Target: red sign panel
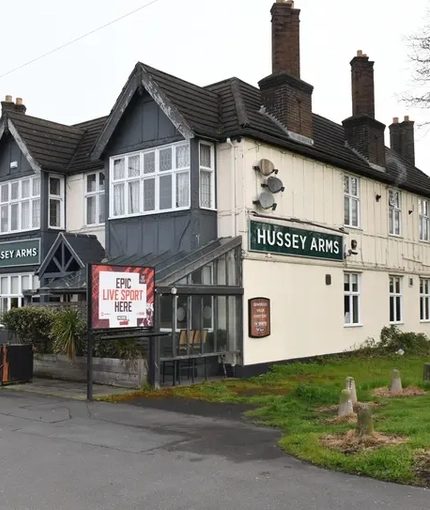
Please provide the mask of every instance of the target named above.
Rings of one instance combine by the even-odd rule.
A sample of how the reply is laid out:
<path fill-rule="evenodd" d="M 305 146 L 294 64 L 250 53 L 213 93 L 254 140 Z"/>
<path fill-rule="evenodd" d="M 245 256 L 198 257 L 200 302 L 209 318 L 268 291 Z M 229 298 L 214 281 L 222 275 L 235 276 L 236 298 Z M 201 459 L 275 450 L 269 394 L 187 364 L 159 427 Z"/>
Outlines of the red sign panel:
<path fill-rule="evenodd" d="M 253 338 L 261 338 L 269 336 L 271 333 L 270 301 L 268 298 L 253 298 L 248 300 L 249 308 L 248 312 L 249 316 L 249 336 Z"/>
<path fill-rule="evenodd" d="M 89 267 L 89 280 L 90 318 L 90 329 L 132 328 L 137 327 L 148 329 L 153 327 L 154 319 L 155 268 L 143 267 L 119 266 L 96 264 Z"/>

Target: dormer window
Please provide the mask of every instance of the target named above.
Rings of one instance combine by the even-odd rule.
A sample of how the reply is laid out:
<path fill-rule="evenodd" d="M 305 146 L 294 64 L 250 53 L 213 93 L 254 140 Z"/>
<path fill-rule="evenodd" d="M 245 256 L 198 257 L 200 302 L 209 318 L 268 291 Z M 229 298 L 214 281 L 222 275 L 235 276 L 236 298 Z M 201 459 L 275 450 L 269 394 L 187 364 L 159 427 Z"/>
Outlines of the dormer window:
<path fill-rule="evenodd" d="M 190 144 L 182 143 L 150 149 L 117 157 L 111 158 L 110 182 L 111 192 L 110 217 L 115 218 L 159 213 L 190 208 Z"/>

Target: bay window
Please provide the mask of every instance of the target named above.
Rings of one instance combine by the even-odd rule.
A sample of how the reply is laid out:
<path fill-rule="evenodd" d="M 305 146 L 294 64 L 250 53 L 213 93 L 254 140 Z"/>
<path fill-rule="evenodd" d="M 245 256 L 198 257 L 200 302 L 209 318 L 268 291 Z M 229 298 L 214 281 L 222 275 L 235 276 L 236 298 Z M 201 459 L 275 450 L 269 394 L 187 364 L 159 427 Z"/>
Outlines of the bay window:
<path fill-rule="evenodd" d="M 4 234 L 25 231 L 40 228 L 40 176 L 35 176 L 4 183 L 0 185 L 0 234 Z"/>
<path fill-rule="evenodd" d="M 146 150 L 111 159 L 111 170 L 110 188 L 111 192 L 110 217 L 118 217 L 158 213 L 190 208 L 190 148 L 189 143 L 179 143 L 171 145 Z"/>
<path fill-rule="evenodd" d="M 86 175 L 85 188 L 85 212 L 86 224 L 87 226 L 104 224 L 105 218 L 105 179 L 104 172 L 100 171 Z"/>

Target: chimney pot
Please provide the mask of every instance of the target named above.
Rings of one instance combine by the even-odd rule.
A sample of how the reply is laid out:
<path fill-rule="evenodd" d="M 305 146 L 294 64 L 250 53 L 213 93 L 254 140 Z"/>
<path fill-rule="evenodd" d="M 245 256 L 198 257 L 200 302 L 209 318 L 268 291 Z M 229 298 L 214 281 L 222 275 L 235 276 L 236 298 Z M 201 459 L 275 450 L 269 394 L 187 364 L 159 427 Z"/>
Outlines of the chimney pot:
<path fill-rule="evenodd" d="M 22 98 L 16 98 L 16 105 L 22 105 L 23 103 L 23 102 Z"/>
<path fill-rule="evenodd" d="M 359 57 L 363 56 L 363 54 L 362 50 L 358 50 L 357 52 L 357 56 Z"/>
<path fill-rule="evenodd" d="M 410 117 L 408 116 L 404 116 L 404 122 L 409 122 L 410 121 Z"/>
<path fill-rule="evenodd" d="M 393 123 L 396 124 L 399 122 L 399 118 L 397 117 L 393 117 Z"/>
<path fill-rule="evenodd" d="M 5 98 L 5 102 L 7 102 L 11 103 L 12 101 L 12 96 L 10 95 L 6 95 Z"/>

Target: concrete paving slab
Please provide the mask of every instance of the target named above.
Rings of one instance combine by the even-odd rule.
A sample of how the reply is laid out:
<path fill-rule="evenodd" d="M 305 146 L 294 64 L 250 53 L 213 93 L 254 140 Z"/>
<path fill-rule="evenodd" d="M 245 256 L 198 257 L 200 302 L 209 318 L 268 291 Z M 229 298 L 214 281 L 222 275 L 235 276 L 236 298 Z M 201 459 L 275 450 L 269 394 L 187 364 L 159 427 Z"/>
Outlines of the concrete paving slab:
<path fill-rule="evenodd" d="M 86 383 L 64 381 L 49 379 L 35 378 L 32 383 L 16 384 L 12 384 L 1 387 L 16 391 L 20 391 L 45 395 L 55 396 L 68 399 L 81 400 L 86 400 Z M 117 395 L 129 393 L 133 390 L 129 389 L 116 387 L 112 386 L 93 384 L 93 396 L 98 397 L 110 395 Z"/>

